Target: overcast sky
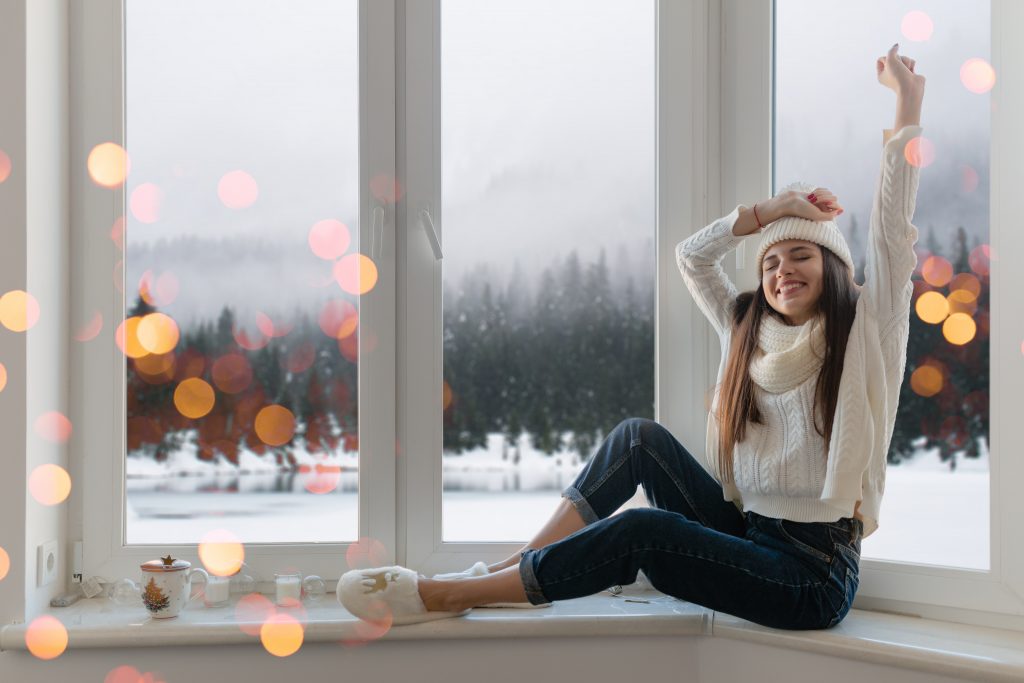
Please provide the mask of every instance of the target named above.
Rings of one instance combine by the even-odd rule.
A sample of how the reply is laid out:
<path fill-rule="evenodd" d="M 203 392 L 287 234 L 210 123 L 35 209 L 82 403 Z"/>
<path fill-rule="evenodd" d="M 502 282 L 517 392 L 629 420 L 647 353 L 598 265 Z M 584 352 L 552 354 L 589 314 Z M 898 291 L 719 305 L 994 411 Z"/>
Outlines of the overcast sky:
<path fill-rule="evenodd" d="M 158 220 L 146 225 L 129 215 L 128 286 L 147 268 L 176 270 L 182 287 L 178 302 L 165 310 L 181 319 L 213 314 L 225 303 L 243 308 L 261 301 L 289 309 L 328 296 L 329 290 L 309 288 L 329 274 L 329 265 L 307 254 L 305 237 L 314 222 L 331 217 L 357 227 L 357 41 L 355 0 L 129 0 L 127 14 L 127 142 L 133 165 L 127 190 L 152 182 L 164 192 Z M 605 245 L 612 261 L 624 244 L 649 248 L 654 235 L 654 0 L 442 0 L 443 220 L 446 279 L 484 262 L 541 266 L 575 248 L 586 261 Z M 840 224 L 856 214 L 864 230 L 879 159 L 881 128 L 892 126 L 894 96 L 876 83 L 873 61 L 898 39 L 929 79 L 923 124 L 939 150 L 921 185 L 948 201 L 918 207 L 917 224 L 944 230 L 962 215 L 980 224 L 987 219 L 989 97 L 970 94 L 959 83 L 959 67 L 967 57 L 988 57 L 988 2 L 779 0 L 776 182 L 801 179 L 833 189 L 848 209 Z M 259 198 L 249 209 L 227 209 L 217 198 L 217 182 L 225 172 L 247 170 L 258 182 Z M 925 10 L 935 22 L 934 35 L 924 44 L 902 38 L 899 21 L 911 9 Z M 202 263 L 160 246 L 160 240 L 185 236 L 218 242 L 203 248 Z M 973 195 L 957 194 L 962 163 L 975 164 L 983 183 Z M 271 245 L 236 259 L 230 240 Z"/>

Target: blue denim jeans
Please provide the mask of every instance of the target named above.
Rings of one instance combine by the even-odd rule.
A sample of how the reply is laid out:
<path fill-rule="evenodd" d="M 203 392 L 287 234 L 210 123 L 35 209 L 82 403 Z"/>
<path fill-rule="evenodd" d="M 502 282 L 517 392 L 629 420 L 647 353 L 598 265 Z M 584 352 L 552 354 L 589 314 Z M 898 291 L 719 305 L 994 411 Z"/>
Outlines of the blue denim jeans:
<path fill-rule="evenodd" d="M 740 512 L 732 502 L 724 500 L 722 488 L 664 426 L 650 420 L 633 418 L 621 422 L 606 438 L 576 480 L 561 494 L 572 502 L 587 525 L 582 529 L 544 548 L 523 550 L 519 569 L 530 603 L 537 604 L 595 594 L 612 586 L 633 584 L 641 568 L 654 587 L 662 593 L 770 627 L 795 630 L 829 628 L 839 623 L 850 610 L 857 588 L 863 522 L 850 517 L 827 523 L 803 523 Z M 652 507 L 613 513 L 636 492 L 641 485 Z"/>

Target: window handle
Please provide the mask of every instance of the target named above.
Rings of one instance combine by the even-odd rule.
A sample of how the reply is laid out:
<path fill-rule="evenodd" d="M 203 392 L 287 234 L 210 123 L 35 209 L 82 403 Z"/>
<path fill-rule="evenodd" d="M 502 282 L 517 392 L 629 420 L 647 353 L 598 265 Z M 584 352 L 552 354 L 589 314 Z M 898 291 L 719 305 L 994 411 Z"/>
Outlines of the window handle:
<path fill-rule="evenodd" d="M 430 214 L 427 209 L 422 209 L 420 213 L 420 218 L 434 254 L 436 260 L 441 260 L 443 256 L 440 243 Z"/>
<path fill-rule="evenodd" d="M 371 218 L 371 237 L 370 254 L 371 258 L 374 262 L 379 264 L 383 253 L 383 239 L 385 210 L 382 205 L 378 205 L 373 208 Z M 379 226 L 379 238 L 378 235 L 378 224 Z"/>

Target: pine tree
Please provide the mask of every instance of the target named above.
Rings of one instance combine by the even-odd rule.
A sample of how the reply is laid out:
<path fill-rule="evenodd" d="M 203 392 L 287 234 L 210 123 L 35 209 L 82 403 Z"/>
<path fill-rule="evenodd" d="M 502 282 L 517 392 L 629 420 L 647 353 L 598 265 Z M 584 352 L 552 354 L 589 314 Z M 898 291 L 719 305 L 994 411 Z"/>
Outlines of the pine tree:
<path fill-rule="evenodd" d="M 169 605 L 169 598 L 156 583 L 154 578 L 151 577 L 146 585 L 143 595 L 143 601 L 148 611 L 155 613 L 166 609 Z"/>

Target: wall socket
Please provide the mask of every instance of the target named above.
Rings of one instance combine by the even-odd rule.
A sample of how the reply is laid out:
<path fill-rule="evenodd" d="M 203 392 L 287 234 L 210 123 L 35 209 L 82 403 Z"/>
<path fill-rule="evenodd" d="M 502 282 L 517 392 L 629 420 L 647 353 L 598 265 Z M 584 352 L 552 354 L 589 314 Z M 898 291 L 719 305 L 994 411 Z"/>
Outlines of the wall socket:
<path fill-rule="evenodd" d="M 37 586 L 41 587 L 49 584 L 55 581 L 57 577 L 59 564 L 58 544 L 56 540 L 52 540 L 37 546 Z"/>

